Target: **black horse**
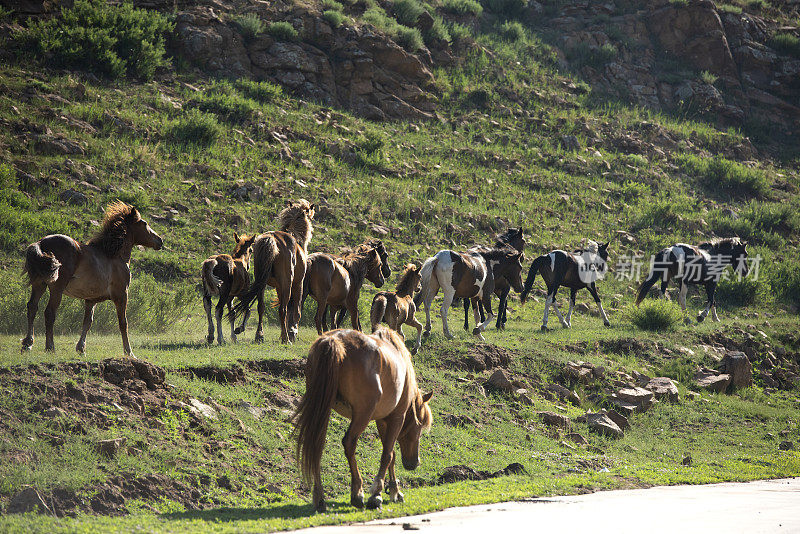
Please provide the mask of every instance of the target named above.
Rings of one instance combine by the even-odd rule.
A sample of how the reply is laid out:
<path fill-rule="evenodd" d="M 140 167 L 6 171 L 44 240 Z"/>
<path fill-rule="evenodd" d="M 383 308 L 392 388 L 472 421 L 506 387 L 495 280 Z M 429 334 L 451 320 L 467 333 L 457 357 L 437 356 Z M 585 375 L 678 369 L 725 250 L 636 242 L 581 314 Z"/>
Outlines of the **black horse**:
<path fill-rule="evenodd" d="M 586 287 L 598 305 L 600 313 L 606 326 L 610 325 L 609 321 L 601 302 L 596 287 L 596 281 L 607 271 L 608 249 L 609 241 L 602 245 L 590 240 L 585 249 L 578 249 L 571 253 L 563 250 L 554 250 L 535 259 L 530 268 L 521 296 L 521 300 L 524 304 L 533 285 L 536 274 L 540 273 L 547 287 L 547 296 L 541 331 L 547 331 L 549 308 L 552 304 L 562 325 L 566 328 L 571 327 L 571 316 L 575 303 L 576 292 Z M 571 289 L 569 310 L 566 319 L 562 316 L 556 301 L 556 294 L 561 284 Z"/>
<path fill-rule="evenodd" d="M 738 238 L 726 238 L 702 243 L 697 246 L 679 243 L 658 252 L 653 258 L 649 275 L 639 288 L 636 302 L 637 306 L 642 302 L 653 285 L 660 279 L 661 283 L 660 291 L 662 297 L 666 299 L 666 290 L 670 280 L 674 278 L 678 285 L 679 302 L 683 310 L 685 323 L 690 324 L 691 320 L 686 314 L 686 296 L 689 285 L 704 285 L 707 296 L 707 304 L 705 309 L 698 314 L 697 319 L 701 323 L 710 311 L 715 322 L 719 322 L 715 304 L 715 292 L 723 271 L 730 264 L 740 276 L 746 276 L 748 272 L 747 261 L 747 244 Z"/>
<path fill-rule="evenodd" d="M 526 244 L 523 234 L 523 230 L 521 226 L 520 228 L 510 228 L 506 231 L 496 236 L 496 241 L 493 248 L 504 248 L 513 249 L 519 252 L 523 252 Z M 495 280 L 495 285 L 494 294 L 500 298 L 498 314 L 496 324 L 496 329 L 503 329 L 507 320 L 506 316 L 507 302 L 508 297 L 511 287 L 508 281 L 502 276 L 497 276 Z M 470 331 L 469 324 L 469 299 L 463 299 L 463 303 L 465 315 L 464 328 L 466 331 Z M 477 306 L 480 317 L 481 323 L 485 321 L 485 311 L 481 300 L 473 301 L 473 306 Z M 468 250 L 473 251 L 487 251 L 492 248 L 479 245 Z"/>

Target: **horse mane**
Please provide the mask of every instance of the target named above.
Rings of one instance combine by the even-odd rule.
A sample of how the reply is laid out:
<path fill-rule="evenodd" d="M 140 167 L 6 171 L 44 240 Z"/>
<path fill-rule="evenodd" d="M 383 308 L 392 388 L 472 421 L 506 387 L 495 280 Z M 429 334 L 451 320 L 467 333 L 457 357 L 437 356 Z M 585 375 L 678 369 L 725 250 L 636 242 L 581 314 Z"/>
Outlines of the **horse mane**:
<path fill-rule="evenodd" d="M 381 255 L 386 253 L 385 246 L 381 240 L 372 238 L 366 241 L 358 246 L 357 251 L 366 251 L 373 248 L 377 250 Z"/>
<path fill-rule="evenodd" d="M 432 426 L 433 420 L 432 413 L 429 406 L 427 409 L 418 410 L 416 405 L 414 410 L 418 412 L 417 418 L 418 417 L 421 424 L 423 430 L 428 431 Z M 418 388 L 418 393 L 414 403 L 420 405 L 424 408 L 426 406 L 422 400 L 422 393 Z M 422 417 L 419 417 L 420 410 Z"/>
<path fill-rule="evenodd" d="M 349 271 L 358 269 L 361 274 L 366 275 L 368 263 L 363 260 L 369 259 L 371 248 L 363 250 L 360 248 L 353 252 L 350 252 L 336 259 Z"/>
<path fill-rule="evenodd" d="M 306 199 L 301 199 L 284 208 L 278 215 L 278 220 L 281 231 L 292 234 L 305 251 L 307 251 L 309 243 L 312 237 L 313 231 L 311 220 L 307 215 L 312 206 Z"/>
<path fill-rule="evenodd" d="M 120 252 L 125 243 L 128 238 L 128 224 L 139 220 L 140 216 L 136 208 L 125 203 L 118 199 L 107 206 L 100 229 L 95 236 L 89 240 L 89 244 L 99 248 L 104 254 L 110 258 L 116 257 Z"/>
<path fill-rule="evenodd" d="M 412 280 L 414 274 L 418 272 L 417 268 L 412 264 L 408 264 L 405 268 L 398 281 L 395 292 L 397 294 L 409 294 L 413 293 Z"/>
<path fill-rule="evenodd" d="M 512 247 L 492 248 L 487 248 L 479 251 L 479 254 L 487 260 L 498 260 L 511 258 L 521 253 Z"/>
<path fill-rule="evenodd" d="M 698 248 L 705 250 L 710 250 L 725 247 L 733 248 L 733 247 L 742 245 L 743 243 L 739 237 L 729 237 L 727 238 L 718 238 L 703 242 L 698 245 Z"/>

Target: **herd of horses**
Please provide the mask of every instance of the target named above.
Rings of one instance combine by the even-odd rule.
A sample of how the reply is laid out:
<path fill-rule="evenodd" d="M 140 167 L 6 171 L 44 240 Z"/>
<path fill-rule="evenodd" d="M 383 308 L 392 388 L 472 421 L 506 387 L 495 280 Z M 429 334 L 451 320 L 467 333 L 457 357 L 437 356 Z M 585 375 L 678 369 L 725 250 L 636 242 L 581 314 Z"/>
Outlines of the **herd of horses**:
<path fill-rule="evenodd" d="M 232 254 L 219 254 L 204 260 L 201 270 L 203 300 L 208 322 L 207 343 L 224 343 L 222 320 L 227 307 L 232 341 L 245 330 L 253 302 L 257 302 L 258 322 L 254 340 L 263 341 L 266 286 L 275 288 L 282 344 L 296 341 L 303 302 L 310 296 L 318 303 L 314 322 L 319 336 L 311 346 L 306 365 L 306 391 L 294 416 L 298 458 L 304 478 L 312 485 L 314 510 L 326 509 L 319 469 L 331 412 L 335 411 L 351 421 L 342 441 L 351 472 L 351 504 L 364 507 L 364 494 L 355 456 L 356 441 L 371 420 L 375 420 L 383 447 L 380 465 L 365 506 L 381 507 L 384 478 L 392 502 L 402 501 L 395 474 L 395 443 L 399 442 L 403 466 L 411 470 L 418 466 L 420 434 L 431 426 L 430 393 L 424 394 L 418 388 L 411 357 L 420 349 L 423 332 L 431 332 L 430 306 L 441 288 L 444 296 L 440 311 L 444 336 L 452 338 L 446 317 L 455 299 L 463 299 L 467 331 L 471 304 L 475 323 L 472 333 L 478 338 L 494 318 L 491 295 L 500 297 L 496 327 L 504 329 L 509 291 L 513 288 L 525 303 L 538 273 L 544 281 L 547 293 L 541 330 L 546 331 L 551 306 L 563 326 L 569 329 L 577 291 L 586 288 L 597 304 L 605 326 L 610 325 L 595 284 L 607 269 L 609 243 L 599 244 L 588 239 L 584 248 L 571 251 L 557 249 L 533 259 L 524 284 L 522 278 L 525 242 L 522 228 L 511 228 L 498 236 L 493 246 L 476 246 L 464 251 L 442 250 L 419 265 L 410 262 L 403 269 L 394 292 L 380 291 L 373 297 L 370 314 L 371 334 L 362 334 L 358 308 L 359 293 L 366 279 L 380 289 L 391 274 L 386 246 L 380 240 L 369 240 L 347 254 L 307 253 L 313 232 L 315 205 L 303 199 L 288 203 L 278 216 L 279 229 L 252 236 L 234 234 L 235 246 Z M 130 277 L 129 262 L 134 245 L 160 250 L 164 242 L 141 217 L 136 208 L 119 201 L 109 204 L 99 232 L 85 244 L 64 235 L 49 235 L 27 247 L 24 268 L 32 287 L 27 309 L 27 334 L 22 341 L 22 351 L 33 348 L 34 322 L 41 297 L 48 288 L 50 295 L 45 311 L 45 350 L 54 351 L 53 324 L 63 294 L 85 300 L 85 315 L 77 351 L 83 354 L 96 303 L 111 299 L 116 307 L 125 354 L 134 357 L 128 340 L 126 310 Z M 734 237 L 693 245 L 679 243 L 658 252 L 636 298 L 637 306 L 658 280 L 663 297 L 671 279 L 675 279 L 686 322 L 686 286 L 704 285 L 707 296 L 706 308 L 696 317 L 700 322 L 710 313 L 716 322 L 715 292 L 721 269 L 730 264 L 738 274 L 747 274 L 747 244 Z M 562 286 L 570 289 L 569 310 L 564 318 L 555 299 Z M 418 329 L 413 351 L 407 350 L 402 328 L 405 323 Z M 425 329 L 414 316 L 421 305 L 426 309 Z M 351 317 L 352 330 L 340 329 L 347 314 Z M 213 296 L 219 299 L 212 314 Z M 334 329 L 328 330 L 327 313 Z"/>

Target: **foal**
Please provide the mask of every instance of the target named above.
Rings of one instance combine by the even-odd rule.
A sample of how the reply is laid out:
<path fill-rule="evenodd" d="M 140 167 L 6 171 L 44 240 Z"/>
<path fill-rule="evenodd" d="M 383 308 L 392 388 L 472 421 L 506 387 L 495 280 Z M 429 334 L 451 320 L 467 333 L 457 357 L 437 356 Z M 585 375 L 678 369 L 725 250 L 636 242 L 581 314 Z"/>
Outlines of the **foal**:
<path fill-rule="evenodd" d="M 575 303 L 576 294 L 580 289 L 587 288 L 597 304 L 605 326 L 611 326 L 601 302 L 596 287 L 596 280 L 604 274 L 607 268 L 608 250 L 609 242 L 599 246 L 595 241 L 589 240 L 586 249 L 579 249 L 571 253 L 563 250 L 553 250 L 548 254 L 540 256 L 534 260 L 530 268 L 521 297 L 521 302 L 524 304 L 533 285 L 536 274 L 540 273 L 547 287 L 547 296 L 541 330 L 547 331 L 549 308 L 552 305 L 562 325 L 566 328 L 571 327 L 571 317 Z M 570 300 L 569 309 L 566 319 L 562 316 L 557 304 L 556 295 L 561 284 L 570 288 Z"/>
<path fill-rule="evenodd" d="M 212 256 L 203 262 L 201 272 L 203 291 L 203 300 L 208 322 L 208 334 L 206 340 L 211 345 L 214 340 L 214 327 L 212 315 L 212 295 L 219 296 L 216 308 L 217 334 L 217 340 L 220 345 L 224 344 L 222 329 L 222 316 L 224 307 L 227 306 L 230 313 L 233 299 L 249 289 L 250 281 L 248 272 L 250 253 L 255 236 L 239 235 L 234 232 L 234 237 L 236 245 L 232 255 L 222 254 Z M 250 312 L 248 308 L 239 328 L 235 329 L 231 322 L 231 340 L 236 343 L 236 335 L 244 331 Z"/>
<path fill-rule="evenodd" d="M 408 264 L 399 279 L 395 292 L 379 292 L 373 298 L 370 315 L 372 331 L 374 333 L 382 322 L 386 322 L 390 328 L 398 332 L 401 338 L 405 341 L 402 325 L 407 324 L 417 329 L 417 338 L 415 347 L 411 352 L 412 356 L 417 353 L 421 345 L 422 325 L 415 319 L 416 306 L 413 301 L 413 293 L 419 289 L 421 277 L 418 266 L 412 264 Z"/>
<path fill-rule="evenodd" d="M 748 275 L 746 243 L 737 238 L 726 238 L 702 243 L 698 247 L 679 243 L 662 250 L 653 257 L 650 274 L 640 287 L 637 294 L 636 305 L 638 306 L 645 297 L 652 286 L 661 278 L 661 295 L 666 299 L 666 290 L 670 280 L 674 277 L 678 284 L 680 304 L 684 314 L 684 322 L 689 325 L 691 321 L 686 314 L 686 296 L 689 285 L 704 285 L 707 295 L 707 304 L 705 309 L 697 315 L 697 321 L 702 322 L 710 311 L 714 322 L 719 322 L 715 304 L 716 287 L 724 269 L 731 264 L 735 272 L 743 276 Z"/>

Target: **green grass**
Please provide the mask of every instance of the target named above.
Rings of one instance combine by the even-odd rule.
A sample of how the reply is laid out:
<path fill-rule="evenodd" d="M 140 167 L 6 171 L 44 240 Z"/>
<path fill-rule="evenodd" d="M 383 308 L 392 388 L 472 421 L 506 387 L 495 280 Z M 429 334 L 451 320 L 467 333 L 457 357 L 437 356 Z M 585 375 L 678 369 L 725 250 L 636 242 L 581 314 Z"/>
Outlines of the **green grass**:
<path fill-rule="evenodd" d="M 639 307 L 633 306 L 626 312 L 627 320 L 638 328 L 642 330 L 658 332 L 662 332 L 675 330 L 682 320 L 682 315 L 680 307 L 674 303 L 663 299 L 655 300 L 646 299 Z"/>
<path fill-rule="evenodd" d="M 332 10 L 325 10 L 323 13 L 323 19 L 327 21 L 332 27 L 337 28 L 342 25 L 342 24 L 346 18 L 340 11 Z"/>
<path fill-rule="evenodd" d="M 793 34 L 783 32 L 781 33 L 777 33 L 770 38 L 769 45 L 773 48 L 784 54 L 792 56 L 796 58 L 800 58 L 800 38 Z"/>
<path fill-rule="evenodd" d="M 474 0 L 444 0 L 442 3 L 442 8 L 447 12 L 456 15 L 469 15 L 479 17 L 483 11 L 483 6 L 478 2 Z"/>
<path fill-rule="evenodd" d="M 238 15 L 234 16 L 233 19 L 243 37 L 247 40 L 253 40 L 265 30 L 265 22 L 256 14 L 250 13 L 251 14 Z"/>
<path fill-rule="evenodd" d="M 297 41 L 299 38 L 299 32 L 293 27 L 291 23 L 283 21 L 278 21 L 276 22 L 271 22 L 267 28 L 267 32 L 273 37 L 279 40 L 288 41 Z"/>

